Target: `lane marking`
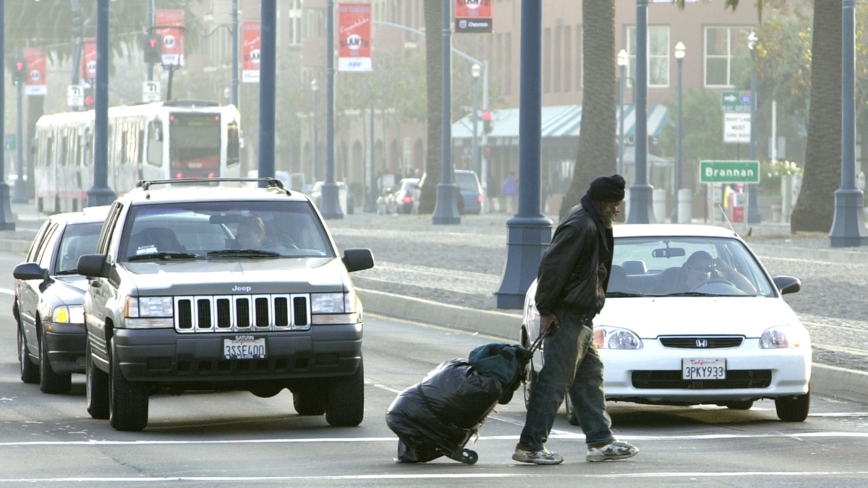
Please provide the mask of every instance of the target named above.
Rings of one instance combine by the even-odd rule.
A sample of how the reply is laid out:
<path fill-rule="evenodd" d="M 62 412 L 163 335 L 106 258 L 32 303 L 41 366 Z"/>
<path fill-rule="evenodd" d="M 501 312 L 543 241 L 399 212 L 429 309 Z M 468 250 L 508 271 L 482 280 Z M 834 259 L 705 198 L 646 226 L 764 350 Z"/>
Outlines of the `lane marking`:
<path fill-rule="evenodd" d="M 105 440 L 63 441 L 36 441 L 2 442 L 0 447 L 68 446 L 117 446 L 224 445 L 289 444 L 336 443 L 354 444 L 365 443 L 396 442 L 397 436 L 388 437 L 324 438 L 294 439 L 290 438 L 268 439 L 197 440 L 137 440 L 127 441 Z M 677 441 L 692 440 L 697 441 L 714 440 L 767 439 L 786 439 L 801 440 L 805 438 L 868 438 L 868 432 L 806 432 L 787 434 L 780 433 L 768 434 L 716 434 L 694 435 L 618 435 L 618 439 L 638 441 Z M 553 432 L 550 438 L 585 441 L 584 433 Z M 479 436 L 477 441 L 517 441 L 519 436 L 515 435 L 489 436 Z"/>
<path fill-rule="evenodd" d="M 0 294 L 5 294 L 14 296 L 14 290 L 7 289 L 5 288 L 0 288 Z"/>
<path fill-rule="evenodd" d="M 796 472 L 750 471 L 712 472 L 659 472 L 592 474 L 570 473 L 559 474 L 549 471 L 545 474 L 539 473 L 513 473 L 458 473 L 454 474 L 438 473 L 377 474 L 371 475 L 358 474 L 344 475 L 249 477 L 207 476 L 147 477 L 88 477 L 40 478 L 12 478 L 0 479 L 0 483 L 92 482 L 110 483 L 125 482 L 142 482 L 147 483 L 177 481 L 210 482 L 221 482 L 296 481 L 399 480 L 476 479 L 492 479 L 513 478 L 536 479 L 548 478 L 619 479 L 664 478 L 739 478 L 785 477 L 808 476 L 816 477 L 841 476 L 860 476 L 868 474 L 868 471 L 810 471 Z"/>

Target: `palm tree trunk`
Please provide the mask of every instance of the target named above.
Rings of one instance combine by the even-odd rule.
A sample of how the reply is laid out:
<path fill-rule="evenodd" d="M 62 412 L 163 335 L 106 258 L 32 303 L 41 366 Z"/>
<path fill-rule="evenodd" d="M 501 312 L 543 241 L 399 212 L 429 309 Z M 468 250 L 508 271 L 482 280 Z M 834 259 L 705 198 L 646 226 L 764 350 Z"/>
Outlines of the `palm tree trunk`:
<path fill-rule="evenodd" d="M 582 115 L 578 154 L 570 187 L 563 200 L 560 210 L 560 219 L 574 206 L 580 203 L 581 198 L 591 181 L 598 176 L 615 173 L 617 156 L 616 139 L 616 93 L 617 89 L 615 71 L 615 7 L 614 0 L 583 0 L 583 47 L 584 85 L 582 105 Z"/>
<path fill-rule="evenodd" d="M 427 141 L 424 184 L 420 191 L 420 204 L 418 210 L 420 214 L 433 214 L 436 202 L 436 188 L 441 179 L 442 165 L 442 66 L 442 16 L 443 0 L 424 0 L 424 10 L 426 34 L 425 40 L 426 48 L 426 81 L 427 103 Z"/>
<path fill-rule="evenodd" d="M 841 54 L 842 10 L 840 0 L 815 0 L 814 5 L 814 17 L 812 47 L 810 103 L 804 177 L 800 193 L 791 217 L 791 232 L 806 231 L 829 232 L 832 226 L 834 214 L 834 193 L 841 183 L 841 119 L 842 75 Z"/>

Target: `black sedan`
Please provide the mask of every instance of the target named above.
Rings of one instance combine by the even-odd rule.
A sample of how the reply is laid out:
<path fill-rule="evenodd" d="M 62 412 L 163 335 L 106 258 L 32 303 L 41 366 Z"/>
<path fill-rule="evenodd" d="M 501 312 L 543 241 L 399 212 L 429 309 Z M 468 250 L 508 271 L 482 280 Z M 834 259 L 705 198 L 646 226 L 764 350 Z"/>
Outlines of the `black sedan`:
<path fill-rule="evenodd" d="M 81 212 L 54 215 L 44 222 L 31 245 L 25 261 L 14 269 L 13 274 L 16 279 L 13 313 L 18 329 L 18 352 L 22 382 L 39 384 L 44 393 L 67 393 L 71 387 L 71 373 L 84 373 L 85 335 L 82 303 L 88 280 L 75 272 L 79 256 L 94 253 L 100 232 L 109 207 L 90 207 Z"/>

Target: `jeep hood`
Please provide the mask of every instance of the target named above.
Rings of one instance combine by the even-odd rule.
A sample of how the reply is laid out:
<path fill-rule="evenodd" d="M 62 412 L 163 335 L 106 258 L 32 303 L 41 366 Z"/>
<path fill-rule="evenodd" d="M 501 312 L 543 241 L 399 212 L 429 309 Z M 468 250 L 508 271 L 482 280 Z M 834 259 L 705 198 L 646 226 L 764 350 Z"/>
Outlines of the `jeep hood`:
<path fill-rule="evenodd" d="M 139 296 L 178 295 L 220 295 L 310 292 L 341 292 L 349 287 L 350 281 L 345 266 L 340 258 L 276 258 L 258 259 L 243 260 L 229 259 L 157 261 L 120 263 L 120 267 L 128 272 Z"/>

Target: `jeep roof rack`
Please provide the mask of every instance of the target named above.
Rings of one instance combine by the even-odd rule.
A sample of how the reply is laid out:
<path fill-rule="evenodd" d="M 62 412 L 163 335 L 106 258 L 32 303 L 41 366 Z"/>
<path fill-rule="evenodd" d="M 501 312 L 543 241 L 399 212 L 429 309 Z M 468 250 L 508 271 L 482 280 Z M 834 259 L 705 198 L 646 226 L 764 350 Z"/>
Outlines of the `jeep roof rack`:
<path fill-rule="evenodd" d="M 136 187 L 146 191 L 153 185 L 182 185 L 189 184 L 194 185 L 206 183 L 223 182 L 266 182 L 268 188 L 277 188 L 284 189 L 283 183 L 279 179 L 268 177 L 261 178 L 220 178 L 174 179 L 152 180 L 141 180 L 137 182 Z"/>

